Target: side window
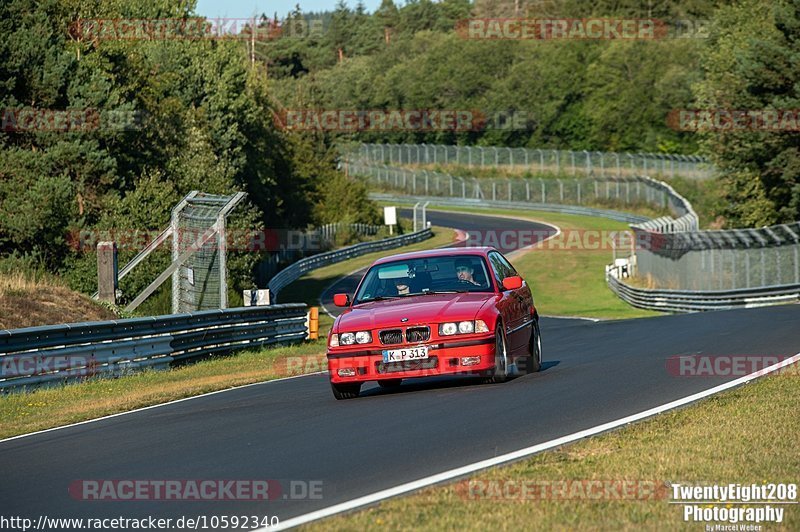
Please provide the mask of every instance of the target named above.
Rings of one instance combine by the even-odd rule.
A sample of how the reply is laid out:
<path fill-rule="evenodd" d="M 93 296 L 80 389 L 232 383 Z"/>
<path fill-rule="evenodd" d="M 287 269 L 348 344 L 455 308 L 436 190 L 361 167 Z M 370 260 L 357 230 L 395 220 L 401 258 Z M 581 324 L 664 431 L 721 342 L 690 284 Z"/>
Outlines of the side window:
<path fill-rule="evenodd" d="M 502 281 L 507 275 L 507 271 L 506 267 L 501 260 L 501 258 L 498 253 L 493 252 L 489 254 L 489 261 L 494 275 L 498 285 L 502 285 Z"/>
<path fill-rule="evenodd" d="M 512 276 L 517 276 L 518 274 L 514 268 L 507 259 L 498 253 L 498 258 L 504 266 L 506 273 L 505 277 Z"/>

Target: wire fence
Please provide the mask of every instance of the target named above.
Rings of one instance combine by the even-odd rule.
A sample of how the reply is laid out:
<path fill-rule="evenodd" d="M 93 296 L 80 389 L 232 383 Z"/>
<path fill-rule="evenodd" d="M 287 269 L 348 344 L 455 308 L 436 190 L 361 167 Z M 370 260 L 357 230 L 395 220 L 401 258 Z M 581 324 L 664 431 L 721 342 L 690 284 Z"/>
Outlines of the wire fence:
<path fill-rule="evenodd" d="M 365 177 L 373 189 L 419 197 L 446 198 L 448 202 L 461 201 L 465 204 L 479 202 L 535 207 L 542 204 L 591 205 L 596 204 L 629 207 L 639 204 L 663 210 L 663 216 L 633 224 L 629 241 L 616 247 L 617 252 L 630 248 L 629 271 L 634 278 L 630 287 L 701 292 L 734 293 L 729 299 L 716 297 L 708 308 L 725 304 L 747 305 L 768 304 L 772 298 L 754 296 L 750 303 L 748 289 L 759 290 L 800 286 L 800 222 L 759 228 L 707 231 L 699 231 L 698 218 L 690 203 L 666 183 L 648 177 L 623 175 L 567 178 L 525 178 L 509 179 L 461 177 L 422 168 L 394 167 L 378 161 L 393 160 L 399 163 L 419 161 L 417 147 L 424 153 L 424 146 L 407 146 L 392 153 L 388 145 L 366 145 L 350 152 L 353 156 L 343 161 L 350 175 Z M 435 147 L 429 146 L 428 154 L 436 153 Z M 626 284 L 615 277 L 616 285 Z M 454 153 L 452 149 L 438 152 Z"/>
<path fill-rule="evenodd" d="M 688 230 L 697 228 L 697 217 L 690 204 L 669 185 L 647 177 L 594 177 L 554 179 L 530 178 L 472 178 L 456 176 L 431 170 L 392 167 L 383 164 L 345 161 L 346 170 L 351 175 L 366 178 L 372 189 L 395 192 L 416 196 L 458 198 L 490 201 L 596 206 L 648 206 L 672 215 L 676 218 L 669 218 L 673 227 Z"/>
<path fill-rule="evenodd" d="M 388 164 L 440 165 L 464 165 L 468 167 L 515 167 L 537 173 L 573 176 L 591 176 L 616 177 L 646 175 L 670 177 L 679 176 L 700 179 L 712 177 L 715 172 L 713 165 L 705 158 L 693 155 L 580 151 L 500 147 L 433 145 L 425 144 L 362 144 L 346 151 L 346 157 L 369 163 Z"/>
<path fill-rule="evenodd" d="M 172 253 L 173 263 L 177 263 L 172 276 L 172 312 L 176 313 L 227 308 L 227 257 L 226 218 L 230 210 L 244 197 L 242 193 L 229 196 L 223 196 L 192 192 L 175 207 L 172 214 Z M 185 260 L 179 261 L 182 256 L 186 256 Z"/>
<path fill-rule="evenodd" d="M 637 242 L 649 241 L 651 245 L 635 250 L 637 274 L 647 287 L 669 289 L 702 291 L 729 290 L 800 284 L 800 222 L 755 229 L 739 229 L 719 231 L 692 231 L 662 232 L 646 228 L 647 224 L 632 225 Z"/>

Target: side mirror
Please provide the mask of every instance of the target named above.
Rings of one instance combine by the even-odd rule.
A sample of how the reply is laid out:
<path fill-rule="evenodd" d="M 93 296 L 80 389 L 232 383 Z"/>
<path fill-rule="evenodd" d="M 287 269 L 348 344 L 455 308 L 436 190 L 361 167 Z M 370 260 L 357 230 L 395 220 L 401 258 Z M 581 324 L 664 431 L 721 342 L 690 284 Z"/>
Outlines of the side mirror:
<path fill-rule="evenodd" d="M 341 294 L 335 294 L 333 299 L 334 303 L 337 307 L 346 307 L 350 305 L 350 299 L 348 294 L 339 293 Z"/>
<path fill-rule="evenodd" d="M 514 290 L 519 289 L 522 285 L 523 281 L 520 276 L 512 276 L 504 278 L 502 283 L 505 290 Z"/>

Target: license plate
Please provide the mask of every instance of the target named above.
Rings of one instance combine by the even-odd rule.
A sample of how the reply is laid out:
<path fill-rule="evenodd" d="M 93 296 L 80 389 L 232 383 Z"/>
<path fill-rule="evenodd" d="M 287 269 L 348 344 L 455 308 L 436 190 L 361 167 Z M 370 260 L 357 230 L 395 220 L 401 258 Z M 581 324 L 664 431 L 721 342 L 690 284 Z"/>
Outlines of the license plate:
<path fill-rule="evenodd" d="M 392 350 L 383 350 L 382 353 L 384 363 L 405 361 L 423 359 L 428 359 L 428 348 L 425 346 L 418 347 Z"/>

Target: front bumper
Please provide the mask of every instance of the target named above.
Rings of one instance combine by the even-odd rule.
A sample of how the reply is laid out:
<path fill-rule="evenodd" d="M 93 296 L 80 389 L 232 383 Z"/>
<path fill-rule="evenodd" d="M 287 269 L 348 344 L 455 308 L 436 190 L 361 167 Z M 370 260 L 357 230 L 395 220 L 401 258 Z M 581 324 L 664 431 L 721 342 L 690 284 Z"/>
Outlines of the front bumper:
<path fill-rule="evenodd" d="M 387 379 L 414 378 L 442 375 L 467 374 L 471 375 L 484 374 L 495 367 L 495 338 L 493 333 L 463 339 L 443 341 L 437 340 L 414 345 L 386 346 L 393 349 L 423 345 L 428 347 L 429 358 L 411 361 L 384 363 L 382 355 L 383 348 L 379 347 L 360 348 L 344 350 L 340 349 L 329 350 L 327 354 L 330 379 L 334 383 L 354 383 Z M 465 357 L 481 357 L 477 364 L 467 366 L 461 365 L 461 359 Z M 339 369 L 353 369 L 356 374 L 352 376 L 339 376 Z"/>

